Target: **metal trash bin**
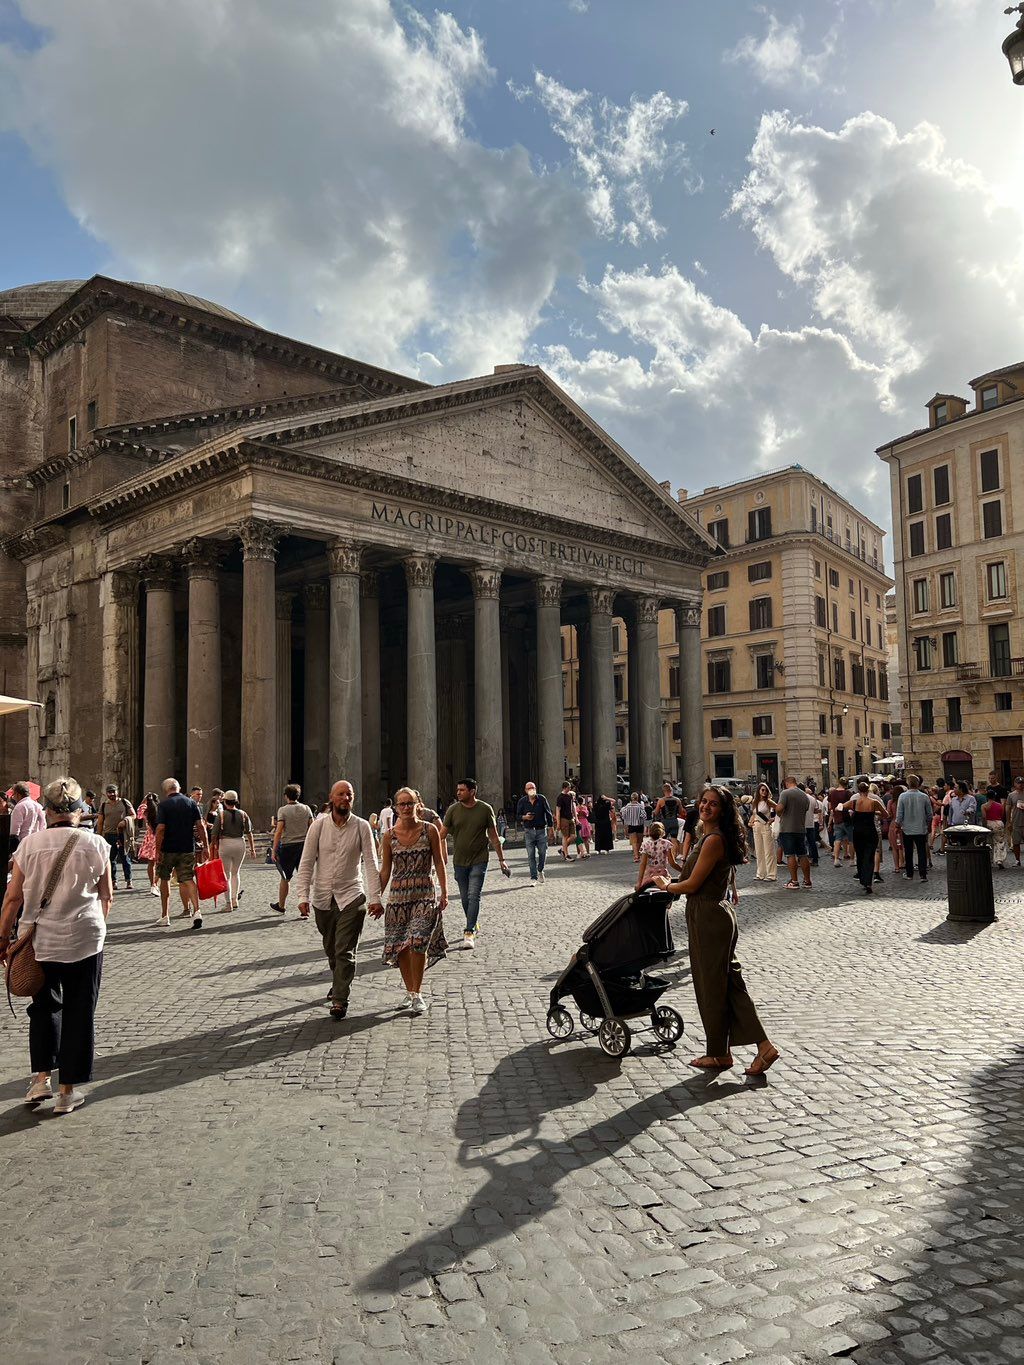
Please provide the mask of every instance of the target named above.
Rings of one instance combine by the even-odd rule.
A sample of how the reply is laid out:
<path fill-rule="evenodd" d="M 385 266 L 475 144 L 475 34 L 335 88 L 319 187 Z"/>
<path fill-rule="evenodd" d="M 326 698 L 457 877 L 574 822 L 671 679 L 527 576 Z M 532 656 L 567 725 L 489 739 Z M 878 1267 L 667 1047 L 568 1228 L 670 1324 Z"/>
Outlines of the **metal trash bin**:
<path fill-rule="evenodd" d="M 947 919 L 952 921 L 993 922 L 996 918 L 994 900 L 991 851 L 993 839 L 992 832 L 985 827 L 977 825 L 949 826 L 945 832 L 948 904 Z"/>

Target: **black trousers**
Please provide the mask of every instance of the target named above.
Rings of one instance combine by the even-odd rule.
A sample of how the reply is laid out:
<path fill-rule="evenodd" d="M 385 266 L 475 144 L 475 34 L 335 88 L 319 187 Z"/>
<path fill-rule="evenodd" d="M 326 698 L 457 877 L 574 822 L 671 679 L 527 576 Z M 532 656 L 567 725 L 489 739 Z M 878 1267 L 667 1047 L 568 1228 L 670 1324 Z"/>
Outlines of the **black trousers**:
<path fill-rule="evenodd" d="M 909 834 L 904 833 L 903 838 L 905 854 L 905 872 L 908 877 L 912 877 L 914 872 L 914 854 L 916 849 L 918 870 L 922 879 L 927 877 L 927 836 L 923 834 Z"/>
<path fill-rule="evenodd" d="M 874 873 L 874 857 L 879 844 L 876 832 L 872 826 L 869 830 L 854 829 L 853 843 L 856 857 L 857 875 L 858 879 L 865 888 L 872 888 Z"/>
<path fill-rule="evenodd" d="M 32 1072 L 59 1072 L 60 1084 L 77 1085 L 91 1080 L 94 1051 L 94 1022 L 100 984 L 103 957 L 101 953 L 74 963 L 40 962 L 45 978 L 44 986 L 33 998 L 28 1008 L 30 1057 Z"/>

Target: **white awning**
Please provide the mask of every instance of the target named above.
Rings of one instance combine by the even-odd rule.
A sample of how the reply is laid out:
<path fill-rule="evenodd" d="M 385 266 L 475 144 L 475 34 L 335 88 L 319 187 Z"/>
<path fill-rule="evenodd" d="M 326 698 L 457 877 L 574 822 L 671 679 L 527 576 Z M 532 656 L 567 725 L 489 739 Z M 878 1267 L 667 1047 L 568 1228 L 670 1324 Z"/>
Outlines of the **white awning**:
<path fill-rule="evenodd" d="M 0 715 L 8 714 L 26 710 L 37 706 L 41 706 L 41 703 L 4 696 L 0 696 Z"/>

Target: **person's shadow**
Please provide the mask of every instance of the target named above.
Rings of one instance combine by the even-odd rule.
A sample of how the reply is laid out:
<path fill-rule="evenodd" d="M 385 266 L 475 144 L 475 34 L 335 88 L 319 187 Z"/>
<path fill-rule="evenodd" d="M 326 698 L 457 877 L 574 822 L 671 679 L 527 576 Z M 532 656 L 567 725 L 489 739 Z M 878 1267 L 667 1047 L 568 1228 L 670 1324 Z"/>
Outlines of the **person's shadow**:
<path fill-rule="evenodd" d="M 679 1117 L 689 1110 L 723 1099 L 745 1088 L 743 1082 L 714 1080 L 703 1074 L 671 1083 L 654 1095 L 557 1141 L 541 1136 L 542 1123 L 560 1110 L 583 1104 L 620 1073 L 618 1065 L 599 1052 L 536 1041 L 501 1059 L 479 1094 L 461 1105 L 454 1130 L 459 1141 L 458 1163 L 463 1167 L 486 1171 L 488 1179 L 446 1229 L 433 1231 L 399 1252 L 367 1276 L 360 1287 L 367 1291 L 395 1292 L 400 1285 L 447 1269 L 524 1223 L 541 1218 L 558 1203 L 557 1186 L 565 1176 L 599 1162 L 628 1146 L 652 1124 Z M 661 1054 L 674 1069 L 679 1063 L 672 1051 Z"/>

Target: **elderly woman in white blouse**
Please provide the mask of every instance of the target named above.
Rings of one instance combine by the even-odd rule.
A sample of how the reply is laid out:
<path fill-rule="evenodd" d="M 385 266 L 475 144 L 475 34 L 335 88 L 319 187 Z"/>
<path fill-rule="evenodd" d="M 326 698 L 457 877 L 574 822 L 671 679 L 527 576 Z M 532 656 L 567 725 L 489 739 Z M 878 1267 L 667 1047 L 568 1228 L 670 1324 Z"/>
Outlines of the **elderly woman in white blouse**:
<path fill-rule="evenodd" d="M 13 856 L 12 873 L 0 915 L 0 960 L 6 957 L 20 909 L 22 913 L 20 934 L 33 933 L 33 950 L 44 975 L 44 983 L 28 1008 L 31 1067 L 35 1073 L 25 1101 L 32 1107 L 52 1098 L 51 1073 L 59 1071 L 59 1091 L 52 1112 L 67 1115 L 86 1101 L 80 1086 L 92 1078 L 95 1014 L 100 982 L 107 918 L 113 894 L 109 847 L 102 837 L 78 825 L 84 811 L 79 784 L 69 777 L 52 782 L 43 792 L 47 827 L 23 839 Z M 45 907 L 41 905 L 51 879 L 54 887 Z"/>

